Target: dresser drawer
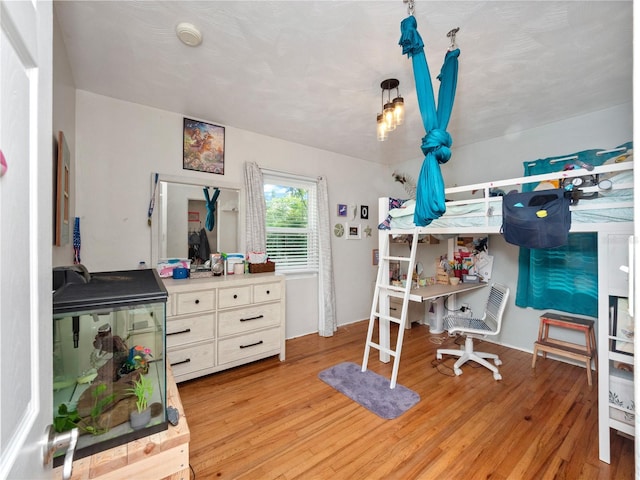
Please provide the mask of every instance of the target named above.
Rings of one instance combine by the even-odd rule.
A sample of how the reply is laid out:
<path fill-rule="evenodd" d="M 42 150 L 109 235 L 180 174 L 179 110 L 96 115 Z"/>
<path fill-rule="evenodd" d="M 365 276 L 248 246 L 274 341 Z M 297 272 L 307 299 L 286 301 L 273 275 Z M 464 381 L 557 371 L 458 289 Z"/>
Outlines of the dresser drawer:
<path fill-rule="evenodd" d="M 176 315 L 204 312 L 213 310 L 215 305 L 215 290 L 209 290 L 205 291 L 200 291 L 184 293 L 180 293 L 176 295 Z"/>
<path fill-rule="evenodd" d="M 253 286 L 253 299 L 254 303 L 273 301 L 281 299 L 281 282 L 272 282 L 274 283 L 261 284 Z"/>
<path fill-rule="evenodd" d="M 219 340 L 218 345 L 218 354 L 219 364 L 229 363 L 253 356 L 280 349 L 281 336 L 281 332 L 279 328 L 273 328 L 271 329 L 255 332 L 240 336 Z"/>
<path fill-rule="evenodd" d="M 243 308 L 242 309 L 220 312 L 218 316 L 219 333 L 219 337 L 235 334 L 253 331 L 254 330 L 280 324 L 280 317 L 281 307 L 279 303 L 266 305 Z"/>
<path fill-rule="evenodd" d="M 213 341 L 193 346 L 173 348 L 167 350 L 168 362 L 171 366 L 174 376 L 178 377 L 182 375 L 186 375 L 199 370 L 210 368 L 215 365 L 215 346 Z"/>
<path fill-rule="evenodd" d="M 214 336 L 215 314 L 213 313 L 203 315 L 190 317 L 184 317 L 173 319 L 168 319 L 166 325 L 166 344 L 168 348 L 194 342 L 212 339 Z"/>
<path fill-rule="evenodd" d="M 221 288 L 218 290 L 219 294 L 218 303 L 219 301 L 219 308 L 225 308 L 237 306 L 248 305 L 251 301 L 251 286 L 243 286 L 239 287 Z"/>

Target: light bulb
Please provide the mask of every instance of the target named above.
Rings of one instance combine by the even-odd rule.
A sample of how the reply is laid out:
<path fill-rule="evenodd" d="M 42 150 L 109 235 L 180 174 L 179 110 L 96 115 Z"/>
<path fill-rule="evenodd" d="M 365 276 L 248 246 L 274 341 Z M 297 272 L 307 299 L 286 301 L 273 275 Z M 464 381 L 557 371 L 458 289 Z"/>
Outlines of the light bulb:
<path fill-rule="evenodd" d="M 386 129 L 386 125 L 384 121 L 384 118 L 382 114 L 378 114 L 377 117 L 377 139 L 380 141 L 385 141 L 388 137 L 388 133 Z"/>

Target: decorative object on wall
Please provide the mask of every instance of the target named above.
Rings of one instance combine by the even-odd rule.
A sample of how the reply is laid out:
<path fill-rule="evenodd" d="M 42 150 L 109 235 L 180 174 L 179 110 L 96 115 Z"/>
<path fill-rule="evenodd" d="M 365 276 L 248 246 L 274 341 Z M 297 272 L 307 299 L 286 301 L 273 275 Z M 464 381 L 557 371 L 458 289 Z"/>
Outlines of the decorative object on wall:
<path fill-rule="evenodd" d="M 70 229 L 69 205 L 70 199 L 70 153 L 63 133 L 61 130 L 58 135 L 57 162 L 56 202 L 55 231 L 55 245 L 58 246 L 66 245 L 69 241 Z"/>
<path fill-rule="evenodd" d="M 188 214 L 188 222 L 199 222 L 200 220 L 199 216 L 199 212 L 195 211 L 189 211 Z"/>
<path fill-rule="evenodd" d="M 337 215 L 342 217 L 346 217 L 347 215 L 347 210 L 348 208 L 346 204 L 338 204 L 337 207 Z"/>
<path fill-rule="evenodd" d="M 347 223 L 346 226 L 346 239 L 361 239 L 361 228 L 360 224 L 351 224 Z"/>
<path fill-rule="evenodd" d="M 345 231 L 344 226 L 340 223 L 339 223 L 334 226 L 334 233 L 336 237 L 341 237 L 343 236 Z"/>
<path fill-rule="evenodd" d="M 365 205 L 361 205 L 360 208 L 360 218 L 363 219 L 368 219 L 369 211 L 369 207 Z"/>
<path fill-rule="evenodd" d="M 7 163 L 4 155 L 1 149 L 0 152 L 0 177 L 4 175 L 6 173 L 7 169 Z"/>
<path fill-rule="evenodd" d="M 381 83 L 382 95 L 382 113 L 377 115 L 377 137 L 379 141 L 385 141 L 388 137 L 388 132 L 395 130 L 396 126 L 404 124 L 404 101 L 399 92 L 399 80 L 395 79 L 386 79 Z M 391 90 L 396 89 L 396 97 L 391 101 Z M 385 91 L 387 92 L 387 102 L 384 101 Z"/>
<path fill-rule="evenodd" d="M 74 264 L 81 264 L 81 260 L 80 253 L 81 246 L 80 223 L 80 217 L 75 217 L 74 223 L 73 240 L 74 260 Z"/>
<path fill-rule="evenodd" d="M 379 249 L 373 249 L 372 252 L 372 265 L 374 266 L 378 266 L 379 264 Z"/>
<path fill-rule="evenodd" d="M 349 210 L 349 219 L 351 220 L 355 220 L 357 215 L 357 205 L 355 204 L 350 204 L 348 208 Z"/>
<path fill-rule="evenodd" d="M 184 118 L 183 127 L 183 169 L 224 175 L 224 168 L 225 131 L 224 127 L 186 118 Z"/>
<path fill-rule="evenodd" d="M 395 171 L 391 174 L 395 181 L 401 183 L 406 192 L 409 196 L 409 198 L 414 199 L 416 198 L 416 190 L 417 186 L 415 181 L 412 177 L 407 174 Z"/>
<path fill-rule="evenodd" d="M 367 237 L 371 237 L 372 233 L 372 230 L 370 226 L 368 225 L 364 228 L 364 232 L 366 236 Z"/>
<path fill-rule="evenodd" d="M 157 187 L 159 179 L 159 173 L 155 173 L 154 180 L 154 184 L 152 194 L 149 205 L 148 212 L 148 226 L 152 226 L 152 219 L 153 211 L 155 207 L 155 202 Z"/>

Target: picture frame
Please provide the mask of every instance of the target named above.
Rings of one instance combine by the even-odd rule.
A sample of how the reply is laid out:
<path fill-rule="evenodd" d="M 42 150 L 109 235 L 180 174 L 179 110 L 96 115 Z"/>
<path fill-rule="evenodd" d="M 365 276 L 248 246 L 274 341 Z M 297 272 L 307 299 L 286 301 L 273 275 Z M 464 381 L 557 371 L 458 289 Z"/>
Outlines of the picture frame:
<path fill-rule="evenodd" d="M 379 264 L 379 249 L 373 249 L 372 252 L 372 265 L 374 266 L 378 266 Z"/>
<path fill-rule="evenodd" d="M 345 204 L 338 204 L 337 207 L 337 216 L 342 217 L 346 217 L 348 213 L 348 206 Z"/>
<path fill-rule="evenodd" d="M 354 224 L 346 223 L 345 228 L 345 238 L 349 240 L 357 239 L 361 239 L 361 225 L 359 224 Z"/>
<path fill-rule="evenodd" d="M 200 216 L 199 212 L 195 211 L 189 211 L 188 214 L 188 222 L 199 222 L 200 220 Z"/>
<path fill-rule="evenodd" d="M 611 331 L 613 337 L 612 342 L 612 351 L 627 355 L 634 355 L 634 322 L 628 312 L 629 302 L 627 297 L 609 296 L 609 304 Z"/>
<path fill-rule="evenodd" d="M 185 117 L 183 120 L 183 169 L 215 174 L 224 175 L 225 131 L 224 127 L 197 120 L 190 119 Z"/>
<path fill-rule="evenodd" d="M 62 246 L 69 243 L 70 229 L 70 181 L 71 177 L 70 170 L 70 152 L 63 132 L 59 130 L 58 135 L 56 174 L 56 193 L 55 220 L 55 229 L 54 242 L 55 246 Z"/>
<path fill-rule="evenodd" d="M 360 218 L 363 219 L 368 219 L 369 211 L 369 207 L 366 205 L 361 205 L 360 208 Z"/>

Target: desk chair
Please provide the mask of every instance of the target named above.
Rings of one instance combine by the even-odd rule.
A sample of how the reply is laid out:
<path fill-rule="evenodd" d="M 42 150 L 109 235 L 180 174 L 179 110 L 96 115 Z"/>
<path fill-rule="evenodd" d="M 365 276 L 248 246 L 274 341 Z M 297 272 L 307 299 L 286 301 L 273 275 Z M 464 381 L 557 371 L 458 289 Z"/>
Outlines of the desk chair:
<path fill-rule="evenodd" d="M 451 355 L 460 357 L 454 365 L 454 371 L 457 376 L 462 374 L 461 366 L 468 361 L 476 362 L 492 371 L 496 380 L 502 379 L 497 367 L 502 363 L 497 355 L 493 354 L 473 351 L 473 338 L 485 338 L 490 335 L 494 336 L 500 333 L 503 315 L 509 294 L 509 288 L 500 284 L 493 284 L 490 290 L 484 314 L 480 319 L 451 315 L 444 317 L 445 328 L 450 334 L 459 333 L 466 336 L 464 347 L 457 350 L 437 349 L 437 359 L 442 359 L 443 354 Z M 490 364 L 486 359 L 493 359 L 496 366 Z"/>

